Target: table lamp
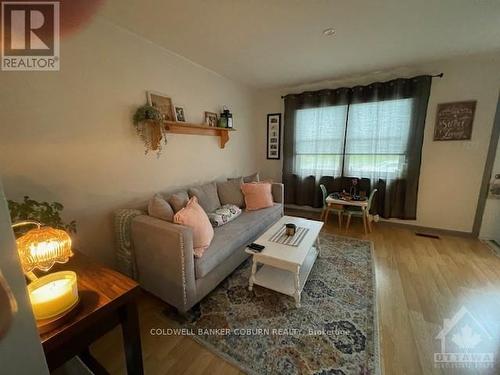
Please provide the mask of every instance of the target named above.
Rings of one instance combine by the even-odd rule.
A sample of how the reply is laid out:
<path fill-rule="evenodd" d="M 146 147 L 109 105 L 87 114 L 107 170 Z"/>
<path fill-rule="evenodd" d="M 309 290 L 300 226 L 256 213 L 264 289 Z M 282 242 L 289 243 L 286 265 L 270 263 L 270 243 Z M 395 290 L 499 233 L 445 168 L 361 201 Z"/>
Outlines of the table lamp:
<path fill-rule="evenodd" d="M 27 277 L 31 282 L 27 285 L 34 315 L 37 321 L 37 325 L 42 332 L 49 330 L 64 322 L 64 318 L 67 314 L 75 309 L 79 302 L 76 273 L 71 271 L 64 271 L 52 273 L 39 278 L 33 273 L 34 268 L 43 271 L 49 271 L 55 263 L 66 263 L 73 254 L 71 247 L 71 239 L 65 231 L 44 226 L 35 221 L 23 221 L 12 226 L 13 228 L 25 225 L 34 225 L 38 227 L 29 231 L 16 240 L 22 267 Z"/>

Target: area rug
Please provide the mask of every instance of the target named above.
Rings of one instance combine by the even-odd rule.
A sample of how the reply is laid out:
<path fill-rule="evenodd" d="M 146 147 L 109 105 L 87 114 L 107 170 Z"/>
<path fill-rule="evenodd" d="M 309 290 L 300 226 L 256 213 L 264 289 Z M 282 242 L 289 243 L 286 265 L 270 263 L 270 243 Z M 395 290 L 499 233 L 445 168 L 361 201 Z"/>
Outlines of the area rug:
<path fill-rule="evenodd" d="M 320 236 L 322 255 L 317 259 L 302 293 L 301 307 L 297 309 L 293 298 L 258 286 L 251 292 L 247 289 L 251 262 L 245 262 L 194 309 L 194 322 L 184 324 L 193 333 L 196 340 L 249 374 L 347 374 L 378 374 L 378 336 L 376 326 L 375 282 L 371 242 L 326 234 Z"/>

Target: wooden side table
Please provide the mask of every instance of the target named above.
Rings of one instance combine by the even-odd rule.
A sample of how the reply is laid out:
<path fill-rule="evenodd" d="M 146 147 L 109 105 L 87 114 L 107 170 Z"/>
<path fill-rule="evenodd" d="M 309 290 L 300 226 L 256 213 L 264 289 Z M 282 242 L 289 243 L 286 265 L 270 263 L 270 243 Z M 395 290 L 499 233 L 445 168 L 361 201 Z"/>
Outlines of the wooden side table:
<path fill-rule="evenodd" d="M 54 266 L 51 272 L 62 270 L 71 270 L 77 273 L 80 303 L 76 311 L 65 323 L 51 331 L 40 335 L 48 366 L 51 371 L 60 366 L 73 357 L 78 355 L 83 362 L 96 374 L 107 372 L 90 353 L 89 345 L 104 334 L 120 324 L 122 329 L 127 371 L 131 374 L 143 374 L 143 366 L 140 333 L 136 299 L 140 292 L 139 286 L 135 281 L 92 260 L 86 256 L 75 251 L 75 254 L 68 263 Z"/>

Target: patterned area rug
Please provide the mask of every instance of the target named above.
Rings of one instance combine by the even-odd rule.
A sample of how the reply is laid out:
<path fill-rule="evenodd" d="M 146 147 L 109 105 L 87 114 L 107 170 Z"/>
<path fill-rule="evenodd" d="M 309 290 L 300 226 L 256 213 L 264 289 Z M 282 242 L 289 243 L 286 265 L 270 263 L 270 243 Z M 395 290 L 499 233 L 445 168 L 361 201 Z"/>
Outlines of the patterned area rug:
<path fill-rule="evenodd" d="M 247 289 L 251 262 L 244 263 L 194 309 L 195 320 L 185 326 L 194 332 L 196 340 L 249 374 L 364 374 L 378 374 L 378 342 L 376 326 L 374 272 L 371 242 L 325 234 L 321 234 L 320 241 L 323 255 L 317 259 L 302 293 L 302 307 L 295 308 L 294 298 L 257 286 L 252 293 Z"/>

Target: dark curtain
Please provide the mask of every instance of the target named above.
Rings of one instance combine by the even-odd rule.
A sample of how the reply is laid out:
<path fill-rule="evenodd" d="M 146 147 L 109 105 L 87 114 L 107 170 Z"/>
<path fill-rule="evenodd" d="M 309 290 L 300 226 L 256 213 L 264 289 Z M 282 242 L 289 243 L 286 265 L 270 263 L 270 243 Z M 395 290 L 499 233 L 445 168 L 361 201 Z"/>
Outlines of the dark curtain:
<path fill-rule="evenodd" d="M 374 203 L 375 210 L 382 216 L 387 218 L 391 217 L 415 220 L 422 149 L 425 121 L 432 76 L 419 76 L 414 78 L 404 79 L 398 79 L 386 82 L 377 82 L 369 85 L 350 88 L 342 88 L 335 90 L 323 90 L 293 95 L 287 95 L 285 99 L 283 180 L 285 184 L 285 203 L 321 207 L 321 200 L 318 187 L 320 182 L 314 176 L 301 178 L 294 174 L 294 164 L 295 152 L 294 148 L 295 120 L 296 111 L 303 108 L 312 108 L 326 106 L 378 102 L 389 100 L 411 98 L 412 102 L 409 137 L 406 149 L 406 166 L 403 176 L 396 179 L 372 178 L 371 187 L 379 190 L 378 194 Z M 334 177 L 343 177 L 343 168 L 340 176 L 326 176 L 319 179 L 326 182 L 328 191 L 334 191 L 339 185 Z M 360 175 L 355 177 L 369 177 Z"/>
<path fill-rule="evenodd" d="M 346 105 L 349 103 L 350 89 L 346 88 L 340 88 L 333 90 L 323 90 L 312 92 L 306 92 L 299 94 L 293 94 L 285 96 L 284 133 L 284 144 L 283 153 L 284 157 L 283 168 L 283 181 L 285 185 L 285 203 L 318 207 L 322 206 L 321 191 L 318 189 L 319 183 L 314 176 L 302 177 L 295 174 L 295 154 L 296 156 L 295 144 L 296 112 L 301 109 Z"/>

